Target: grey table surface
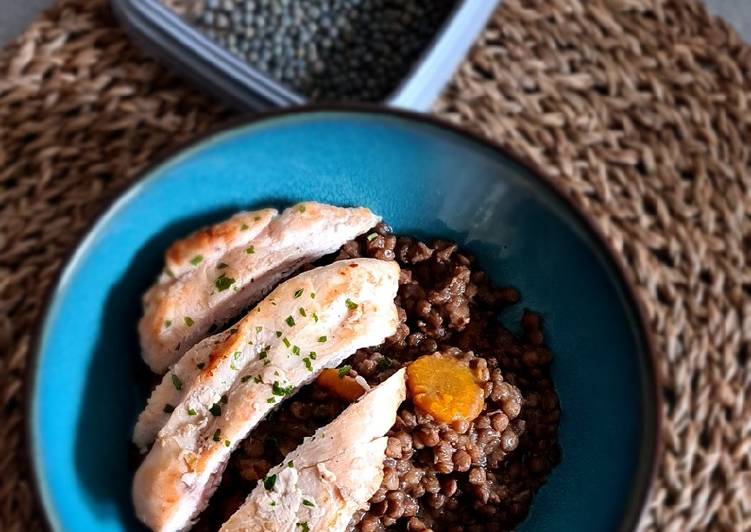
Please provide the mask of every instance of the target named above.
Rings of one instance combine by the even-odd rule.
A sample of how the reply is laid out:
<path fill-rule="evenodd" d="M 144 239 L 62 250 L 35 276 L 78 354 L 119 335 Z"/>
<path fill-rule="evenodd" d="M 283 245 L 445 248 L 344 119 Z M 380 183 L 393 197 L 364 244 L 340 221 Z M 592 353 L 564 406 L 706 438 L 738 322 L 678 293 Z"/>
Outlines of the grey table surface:
<path fill-rule="evenodd" d="M 0 46 L 15 38 L 32 19 L 40 12 L 53 4 L 55 0 L 0 0 Z M 725 18 L 729 23 L 735 27 L 747 42 L 751 42 L 751 0 L 704 0 L 712 12 Z"/>

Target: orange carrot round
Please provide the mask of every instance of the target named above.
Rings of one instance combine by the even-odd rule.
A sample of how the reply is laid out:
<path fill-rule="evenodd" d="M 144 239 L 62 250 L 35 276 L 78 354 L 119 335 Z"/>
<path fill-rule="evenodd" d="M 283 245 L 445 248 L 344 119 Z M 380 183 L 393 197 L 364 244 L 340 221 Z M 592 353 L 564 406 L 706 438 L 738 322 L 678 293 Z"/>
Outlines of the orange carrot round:
<path fill-rule="evenodd" d="M 431 415 L 439 422 L 471 421 L 479 415 L 484 405 L 484 396 L 482 387 L 478 384 L 470 368 L 454 357 L 440 353 L 420 357 L 407 367 L 407 384 L 413 404 Z"/>
<path fill-rule="evenodd" d="M 317 383 L 322 387 L 337 397 L 347 401 L 354 401 L 364 394 L 365 390 L 357 381 L 340 370 L 336 369 L 324 369 L 317 378 Z"/>

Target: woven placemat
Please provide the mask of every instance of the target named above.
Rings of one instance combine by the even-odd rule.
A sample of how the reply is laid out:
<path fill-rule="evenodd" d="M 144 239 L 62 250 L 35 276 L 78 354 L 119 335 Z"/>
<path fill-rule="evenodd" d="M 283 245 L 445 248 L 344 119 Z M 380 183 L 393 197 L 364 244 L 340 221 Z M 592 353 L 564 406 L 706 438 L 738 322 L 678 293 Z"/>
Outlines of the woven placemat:
<path fill-rule="evenodd" d="M 728 27 L 692 1 L 507 0 L 435 109 L 436 114 L 475 130 L 528 157 L 552 174 L 594 218 L 635 274 L 659 345 L 660 369 L 664 378 L 666 456 L 641 527 L 656 530 L 751 530 L 751 218 L 751 52 Z M 23 374 L 32 332 L 40 317 L 44 295 L 64 256 L 102 205 L 160 152 L 190 138 L 231 114 L 148 60 L 122 35 L 103 0 L 62 0 L 0 55 L 0 395 L 0 530 L 30 531 L 40 527 L 40 510 L 33 498 L 23 456 Z"/>

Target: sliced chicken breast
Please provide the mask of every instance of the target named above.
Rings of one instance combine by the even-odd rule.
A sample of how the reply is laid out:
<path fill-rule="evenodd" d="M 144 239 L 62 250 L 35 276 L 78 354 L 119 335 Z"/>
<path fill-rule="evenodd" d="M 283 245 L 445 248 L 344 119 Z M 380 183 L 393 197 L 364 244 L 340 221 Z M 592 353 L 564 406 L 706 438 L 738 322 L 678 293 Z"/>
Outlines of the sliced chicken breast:
<path fill-rule="evenodd" d="M 144 360 L 154 372 L 163 373 L 212 329 L 222 325 L 259 300 L 278 282 L 301 266 L 335 251 L 345 243 L 373 227 L 380 219 L 366 208 L 342 208 L 308 201 L 291 207 L 280 214 L 272 209 L 241 213 L 222 223 L 200 231 L 174 244 L 165 254 L 166 269 L 157 282 L 144 296 L 144 314 L 139 323 L 139 331 Z"/>
<path fill-rule="evenodd" d="M 391 377 L 350 406 L 330 424 L 320 429 L 292 452 L 259 483 L 241 507 L 221 528 L 219 532 L 298 532 L 302 530 L 328 532 L 344 531 L 357 510 L 365 508 L 369 500 L 381 485 L 387 440 L 384 435 L 394 424 L 398 407 L 405 398 L 405 370 L 401 369 Z"/>
<path fill-rule="evenodd" d="M 144 447 L 155 430 L 159 430 L 156 440 L 134 478 L 133 497 L 138 517 L 152 529 L 160 531 L 183 530 L 204 506 L 218 481 L 231 451 L 271 409 L 312 379 L 324 368 L 336 366 L 359 348 L 378 344 L 395 332 L 398 320 L 394 299 L 398 288 L 399 268 L 396 263 L 369 259 L 355 259 L 338 262 L 303 273 L 280 285 L 243 319 L 221 335 L 207 339 L 179 361 L 153 394 L 136 430 L 136 442 Z"/>

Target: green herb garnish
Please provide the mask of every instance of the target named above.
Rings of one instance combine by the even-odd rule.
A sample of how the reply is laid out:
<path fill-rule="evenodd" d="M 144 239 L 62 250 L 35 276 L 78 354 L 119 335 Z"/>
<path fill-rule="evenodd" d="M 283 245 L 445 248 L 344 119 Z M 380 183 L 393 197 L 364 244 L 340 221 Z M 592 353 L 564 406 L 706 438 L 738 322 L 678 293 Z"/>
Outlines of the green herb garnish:
<path fill-rule="evenodd" d="M 278 381 L 274 381 L 272 385 L 272 394 L 278 396 L 286 396 L 291 395 L 294 390 L 294 386 L 292 385 L 285 387 L 281 386 Z"/>
<path fill-rule="evenodd" d="M 286 324 L 290 327 L 291 327 L 295 326 L 295 322 L 294 318 L 290 315 L 285 320 Z"/>
<path fill-rule="evenodd" d="M 184 323 L 189 327 L 190 327 L 194 324 L 194 320 L 191 317 L 187 316 L 185 317 L 184 318 Z"/>
<path fill-rule="evenodd" d="M 256 328 L 256 332 L 259 333 L 261 333 L 263 329 L 263 327 L 261 326 L 257 326 Z"/>
<path fill-rule="evenodd" d="M 261 383 L 262 381 L 262 379 L 260 375 L 254 377 L 254 382 L 257 383 Z"/>
<path fill-rule="evenodd" d="M 221 407 L 219 403 L 214 403 L 209 410 L 212 415 L 218 418 L 221 414 Z"/>
<path fill-rule="evenodd" d="M 351 369 L 352 369 L 351 365 L 345 365 L 338 369 L 338 375 L 340 379 L 342 379 L 346 376 L 347 376 Z"/>
<path fill-rule="evenodd" d="M 312 312 L 312 317 L 315 322 L 318 322 L 319 320 L 318 316 L 316 312 Z"/>
<path fill-rule="evenodd" d="M 305 289 L 300 288 L 294 292 L 294 298 L 299 298 L 303 294 L 304 290 Z"/>
<path fill-rule="evenodd" d="M 240 227 L 240 229 L 244 231 L 250 228 L 249 227 L 247 224 L 243 223 Z"/>
<path fill-rule="evenodd" d="M 353 310 L 357 308 L 359 306 L 348 298 L 345 301 L 345 305 L 346 305 L 348 309 Z"/>
<path fill-rule="evenodd" d="M 293 461 L 291 459 L 289 462 L 288 460 L 287 466 L 290 468 L 294 467 Z"/>
<path fill-rule="evenodd" d="M 264 350 L 259 353 L 259 359 L 263 360 L 264 359 L 268 356 L 268 354 L 266 350 Z"/>
<path fill-rule="evenodd" d="M 283 343 L 284 343 L 285 347 L 289 348 L 291 345 L 288 339 L 286 337 L 282 339 Z"/>
<path fill-rule="evenodd" d="M 283 333 L 280 331 L 275 331 L 275 334 L 277 338 L 281 337 Z"/>
<path fill-rule="evenodd" d="M 190 263 L 195 266 L 196 266 L 202 262 L 203 258 L 203 256 L 199 254 L 200 255 L 197 255 L 190 260 Z"/>
<path fill-rule="evenodd" d="M 302 503 L 306 506 L 311 507 L 315 506 L 314 503 L 307 499 L 303 499 Z"/>
<path fill-rule="evenodd" d="M 179 391 L 182 389 L 183 384 L 179 377 L 176 374 L 172 373 L 171 378 L 173 384 L 175 388 Z"/>
<path fill-rule="evenodd" d="M 246 254 L 254 254 L 255 252 L 254 245 L 253 247 L 252 245 L 245 249 Z"/>
<path fill-rule="evenodd" d="M 246 375 L 241 378 L 241 383 L 245 383 L 253 377 L 250 375 Z"/>
<path fill-rule="evenodd" d="M 392 363 L 391 359 L 388 358 L 384 356 L 382 356 L 378 359 L 377 363 L 377 367 L 382 370 L 387 369 L 391 367 Z"/>
<path fill-rule="evenodd" d="M 304 205 L 298 205 L 297 210 L 301 213 L 305 212 L 305 208 L 306 209 Z"/>
<path fill-rule="evenodd" d="M 324 335 L 319 337 L 318 340 L 319 343 L 325 343 L 327 340 L 327 336 Z"/>
<path fill-rule="evenodd" d="M 310 297 L 311 299 L 315 299 L 316 295 L 314 292 L 311 292 Z"/>
<path fill-rule="evenodd" d="M 224 443 L 225 447 L 230 447 L 230 440 L 226 439 L 225 438 Z"/>
<path fill-rule="evenodd" d="M 194 416 L 196 415 L 196 411 L 193 409 L 189 407 L 188 406 L 187 411 L 188 415 L 190 416 Z"/>
<path fill-rule="evenodd" d="M 275 399 L 276 398 L 271 397 L 267 399 L 267 403 L 268 403 L 272 404 L 276 402 Z"/>
<path fill-rule="evenodd" d="M 309 526 L 307 522 L 299 522 L 298 521 L 297 526 L 301 528 L 301 532 L 310 532 Z"/>
<path fill-rule="evenodd" d="M 310 359 L 315 360 L 317 356 L 316 352 L 315 351 L 311 351 L 309 354 Z"/>
<path fill-rule="evenodd" d="M 300 352 L 300 348 L 296 345 L 295 344 L 292 348 L 292 352 L 295 356 L 299 356 Z"/>
<path fill-rule="evenodd" d="M 376 233 L 372 233 L 368 235 L 367 236 L 367 240 L 370 242 L 376 238 L 377 238 L 378 235 Z"/>
<path fill-rule="evenodd" d="M 221 432 L 221 430 L 217 428 L 213 435 L 213 441 L 218 442 L 222 441 L 221 440 L 220 436 Z"/>
<path fill-rule="evenodd" d="M 171 320 L 165 320 L 164 322 L 164 326 L 165 328 L 169 328 L 171 326 L 172 322 Z"/>
<path fill-rule="evenodd" d="M 304 359 L 303 357 L 303 362 L 306 368 L 309 372 L 312 372 L 313 371 L 312 364 L 309 358 L 305 357 Z"/>
<path fill-rule="evenodd" d="M 302 307 L 300 307 L 298 311 L 299 313 L 302 317 L 306 317 L 307 315 L 305 309 Z"/>
<path fill-rule="evenodd" d="M 226 290 L 235 283 L 235 279 L 228 277 L 224 273 L 215 280 L 215 285 L 219 292 Z"/>

